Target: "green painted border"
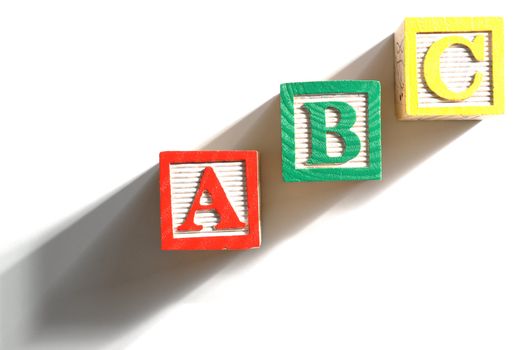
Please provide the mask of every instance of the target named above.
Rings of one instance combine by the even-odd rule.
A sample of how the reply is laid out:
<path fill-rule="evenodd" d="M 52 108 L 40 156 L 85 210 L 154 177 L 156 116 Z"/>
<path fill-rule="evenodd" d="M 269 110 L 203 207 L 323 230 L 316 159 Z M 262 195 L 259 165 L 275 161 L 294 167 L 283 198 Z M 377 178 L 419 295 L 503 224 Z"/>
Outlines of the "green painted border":
<path fill-rule="evenodd" d="M 280 90 L 282 148 L 282 174 L 284 182 L 331 181 L 362 180 L 382 180 L 382 172 L 381 140 L 380 85 L 379 81 L 369 80 L 344 80 L 340 81 L 306 82 L 287 83 L 281 84 Z M 294 109 L 293 98 L 297 95 L 333 94 L 338 93 L 367 93 L 368 107 L 368 116 L 369 166 L 365 168 L 329 168 L 307 169 L 295 169 Z"/>

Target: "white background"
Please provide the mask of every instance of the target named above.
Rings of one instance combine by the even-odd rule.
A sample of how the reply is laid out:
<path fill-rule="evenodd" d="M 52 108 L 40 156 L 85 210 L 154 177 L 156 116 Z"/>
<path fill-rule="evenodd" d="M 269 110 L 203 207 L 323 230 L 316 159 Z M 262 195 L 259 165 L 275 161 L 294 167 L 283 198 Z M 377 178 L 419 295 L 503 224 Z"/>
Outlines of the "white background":
<path fill-rule="evenodd" d="M 311 348 L 318 349 L 527 349 L 527 252 L 525 144 L 525 22 L 521 10 L 505 2 L 427 1 L 352 1 L 282 2 L 70 1 L 3 1 L 0 5 L 0 342 L 5 349 L 113 349 L 204 348 L 237 349 Z M 506 115 L 479 122 L 398 122 L 394 119 L 392 34 L 405 16 L 504 15 L 506 28 Z M 279 83 L 329 79 L 378 79 L 382 83 L 383 152 L 384 178 L 383 182 L 285 184 L 280 179 Z M 236 252 L 160 252 L 156 158 L 160 150 L 190 150 L 202 148 L 253 149 L 260 150 L 263 244 L 260 250 Z"/>

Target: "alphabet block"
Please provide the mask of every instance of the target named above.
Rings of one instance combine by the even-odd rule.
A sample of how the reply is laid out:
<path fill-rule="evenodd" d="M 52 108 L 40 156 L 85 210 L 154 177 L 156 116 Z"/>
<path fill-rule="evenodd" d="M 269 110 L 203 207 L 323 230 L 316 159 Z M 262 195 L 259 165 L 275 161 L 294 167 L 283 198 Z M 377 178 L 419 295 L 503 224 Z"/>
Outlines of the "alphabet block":
<path fill-rule="evenodd" d="M 258 157 L 257 151 L 169 151 L 160 153 L 159 169 L 160 173 L 161 250 L 212 250 L 256 248 L 260 246 Z"/>
<path fill-rule="evenodd" d="M 495 115 L 504 113 L 503 19 L 498 17 L 470 17 L 442 18 L 406 18 L 401 26 L 395 34 L 395 48 L 396 73 L 395 82 L 397 113 L 400 120 L 439 119 L 480 119 L 486 115 Z"/>
<path fill-rule="evenodd" d="M 380 108 L 380 83 L 376 81 L 326 81 L 316 82 L 287 83 L 281 85 L 282 170 L 283 179 L 287 182 L 322 181 L 357 180 L 381 180 L 381 131 Z"/>

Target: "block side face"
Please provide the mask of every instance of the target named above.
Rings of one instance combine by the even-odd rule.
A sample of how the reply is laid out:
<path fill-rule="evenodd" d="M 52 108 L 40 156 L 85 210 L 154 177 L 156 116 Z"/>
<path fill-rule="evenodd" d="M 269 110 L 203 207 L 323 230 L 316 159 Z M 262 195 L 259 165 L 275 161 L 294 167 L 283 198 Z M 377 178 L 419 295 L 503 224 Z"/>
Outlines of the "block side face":
<path fill-rule="evenodd" d="M 159 184 L 166 184 L 160 188 L 162 200 L 162 250 L 208 250 L 231 249 L 246 249 L 260 247 L 258 172 L 258 156 L 256 151 L 198 151 L 196 152 L 166 152 L 160 159 L 160 175 L 163 179 Z M 231 218 L 228 222 L 234 222 L 234 226 L 216 227 L 225 221 L 226 216 Z"/>
<path fill-rule="evenodd" d="M 406 62 L 405 57 L 405 25 L 404 21 L 394 34 L 394 69 L 395 77 L 394 75 L 395 93 L 394 100 L 396 108 L 396 114 L 399 119 L 403 119 L 407 116 L 406 111 L 406 85 L 405 66 Z"/>
<path fill-rule="evenodd" d="M 406 70 L 407 114 L 401 119 L 478 119 L 482 116 L 499 114 L 503 113 L 503 19 L 498 17 L 442 17 L 438 18 L 406 18 L 405 41 L 405 58 L 410 60 L 405 65 Z"/>
<path fill-rule="evenodd" d="M 380 83 L 376 81 L 329 81 L 325 82 L 293 83 L 283 84 L 281 88 L 283 179 L 288 182 L 356 180 L 377 180 L 381 177 L 380 126 Z M 328 132 L 313 134 L 313 125 L 323 126 Z M 315 160 L 315 154 L 322 157 L 324 161 Z M 321 108 L 317 113 L 315 107 Z"/>

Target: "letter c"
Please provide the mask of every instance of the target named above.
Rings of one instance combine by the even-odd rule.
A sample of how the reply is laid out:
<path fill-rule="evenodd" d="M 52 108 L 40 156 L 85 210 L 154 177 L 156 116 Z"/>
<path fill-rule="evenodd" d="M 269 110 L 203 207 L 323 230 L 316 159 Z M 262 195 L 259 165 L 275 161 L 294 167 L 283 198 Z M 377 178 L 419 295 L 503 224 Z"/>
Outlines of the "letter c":
<path fill-rule="evenodd" d="M 482 72 L 476 72 L 473 77 L 473 81 L 469 87 L 463 91 L 459 92 L 454 92 L 448 88 L 441 78 L 440 69 L 440 58 L 443 52 L 449 47 L 456 44 L 465 46 L 469 49 L 476 61 L 484 61 L 485 39 L 483 35 L 477 35 L 472 42 L 462 36 L 451 36 L 445 37 L 433 43 L 428 50 L 424 58 L 423 67 L 425 81 L 429 89 L 442 98 L 453 101 L 461 101 L 466 99 L 473 95 L 477 90 L 482 82 L 483 76 Z"/>

